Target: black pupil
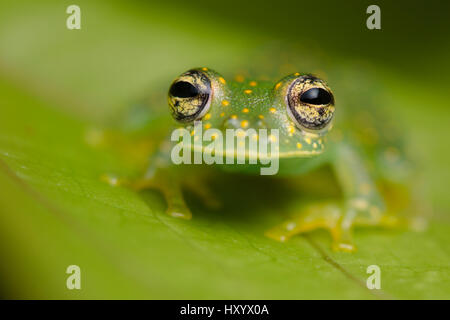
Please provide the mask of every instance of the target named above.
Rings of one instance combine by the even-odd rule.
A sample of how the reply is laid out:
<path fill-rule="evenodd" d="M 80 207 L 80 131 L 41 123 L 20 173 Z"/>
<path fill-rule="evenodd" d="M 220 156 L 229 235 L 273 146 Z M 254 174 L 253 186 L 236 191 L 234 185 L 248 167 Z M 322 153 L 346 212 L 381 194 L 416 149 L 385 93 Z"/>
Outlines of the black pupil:
<path fill-rule="evenodd" d="M 180 81 L 173 84 L 170 89 L 170 94 L 175 97 L 184 98 L 194 97 L 198 95 L 199 93 L 198 89 L 190 83 L 184 81 Z"/>
<path fill-rule="evenodd" d="M 331 102 L 332 98 L 330 93 L 325 90 L 321 88 L 312 88 L 305 92 L 301 95 L 300 100 L 301 101 L 305 103 L 317 105 L 329 104 Z"/>

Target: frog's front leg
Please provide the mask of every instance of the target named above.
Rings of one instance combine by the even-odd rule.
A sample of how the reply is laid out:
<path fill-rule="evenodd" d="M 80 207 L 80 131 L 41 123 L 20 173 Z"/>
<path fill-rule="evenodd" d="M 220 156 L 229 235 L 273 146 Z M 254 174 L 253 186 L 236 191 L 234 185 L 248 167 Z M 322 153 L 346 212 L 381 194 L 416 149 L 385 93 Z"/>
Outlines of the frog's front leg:
<path fill-rule="evenodd" d="M 149 167 L 144 176 L 143 177 L 129 183 L 129 186 L 133 189 L 138 191 L 151 188 L 158 190 L 162 193 L 167 203 L 167 208 L 166 213 L 173 217 L 185 219 L 192 219 L 192 214 L 185 201 L 182 191 L 180 178 L 176 173 L 170 158 L 170 142 L 164 142 L 157 153 L 151 157 Z"/>
<path fill-rule="evenodd" d="M 304 208 L 292 219 L 268 231 L 266 235 L 278 241 L 284 241 L 297 234 L 319 229 L 325 229 L 329 231 L 332 237 L 332 248 L 337 251 L 344 251 L 351 252 L 357 250 L 352 240 L 352 229 L 355 225 L 366 226 L 391 226 L 399 224 L 398 219 L 382 214 L 385 210 L 384 202 L 374 183 L 365 167 L 363 162 L 353 147 L 347 144 L 341 143 L 335 147 L 330 161 L 335 171 L 339 183 L 343 192 L 343 200 L 309 205 Z"/>

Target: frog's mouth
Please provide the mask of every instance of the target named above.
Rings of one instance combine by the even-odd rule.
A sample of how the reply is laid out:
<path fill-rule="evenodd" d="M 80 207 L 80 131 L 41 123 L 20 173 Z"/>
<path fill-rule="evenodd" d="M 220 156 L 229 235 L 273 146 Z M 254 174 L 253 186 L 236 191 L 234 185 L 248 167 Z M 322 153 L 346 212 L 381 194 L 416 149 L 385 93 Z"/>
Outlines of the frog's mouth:
<path fill-rule="evenodd" d="M 300 147 L 296 144 L 294 147 L 299 150 L 293 149 L 291 145 L 281 149 L 277 144 L 271 149 L 270 144 L 263 147 L 261 152 L 259 149 L 249 148 L 248 146 L 241 148 L 237 147 L 231 148 L 212 148 L 209 144 L 208 146 L 200 145 L 194 146 L 190 149 L 195 153 L 201 153 L 202 155 L 210 158 L 228 160 L 228 161 L 233 160 L 235 164 L 237 160 L 246 160 L 246 163 L 253 161 L 256 163 L 257 161 L 264 162 L 272 160 L 274 158 L 282 159 L 287 158 L 304 158 L 313 157 L 322 154 L 325 148 L 323 146 L 316 143 L 311 143 L 311 146 Z"/>

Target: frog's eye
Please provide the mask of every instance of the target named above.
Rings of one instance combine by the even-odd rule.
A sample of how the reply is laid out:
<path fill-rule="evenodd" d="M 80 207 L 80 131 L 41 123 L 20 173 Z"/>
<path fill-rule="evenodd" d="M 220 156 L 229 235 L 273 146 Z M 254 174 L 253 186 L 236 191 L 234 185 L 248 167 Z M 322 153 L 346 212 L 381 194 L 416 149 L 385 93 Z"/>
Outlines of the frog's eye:
<path fill-rule="evenodd" d="M 212 91 L 211 86 L 211 82 L 207 76 L 203 72 L 196 70 L 189 70 L 176 78 L 169 89 L 168 98 L 169 105 L 172 115 L 177 121 L 184 122 L 189 122 L 203 117 L 209 109 L 211 102 Z"/>
<path fill-rule="evenodd" d="M 332 97 L 330 93 L 327 91 L 321 88 L 312 88 L 304 92 L 300 95 L 300 101 L 307 104 L 318 105 L 327 105 L 332 101 Z"/>
<path fill-rule="evenodd" d="M 335 109 L 334 104 L 334 98 L 332 93 L 323 80 L 309 75 L 305 75 L 294 79 L 288 88 L 286 103 L 287 101 L 288 112 L 292 119 L 303 129 L 316 130 L 322 129 L 328 125 L 333 117 Z"/>

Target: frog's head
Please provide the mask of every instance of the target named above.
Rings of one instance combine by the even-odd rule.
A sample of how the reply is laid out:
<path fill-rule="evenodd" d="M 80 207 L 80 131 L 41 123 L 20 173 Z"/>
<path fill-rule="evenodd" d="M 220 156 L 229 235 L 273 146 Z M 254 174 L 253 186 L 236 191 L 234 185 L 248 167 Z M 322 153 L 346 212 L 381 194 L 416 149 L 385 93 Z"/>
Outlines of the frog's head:
<path fill-rule="evenodd" d="M 168 98 L 170 110 L 175 120 L 183 125 L 194 134 L 194 121 L 200 120 L 203 130 L 212 129 L 225 135 L 225 129 L 242 129 L 247 132 L 253 132 L 248 138 L 257 140 L 259 129 L 267 129 L 269 140 L 278 138 L 279 158 L 298 157 L 308 157 L 322 153 L 325 148 L 325 142 L 324 137 L 332 127 L 332 121 L 335 109 L 332 91 L 323 80 L 308 74 L 295 73 L 284 78 L 277 82 L 249 80 L 239 76 L 233 81 L 228 81 L 218 73 L 208 68 L 199 68 L 190 70 L 182 74 L 174 80 L 169 90 Z M 235 156 L 239 151 L 235 147 L 233 150 L 225 149 L 226 154 L 233 152 Z M 278 129 L 278 137 L 270 136 L 272 129 Z M 211 141 L 202 143 L 202 148 L 206 147 Z"/>

